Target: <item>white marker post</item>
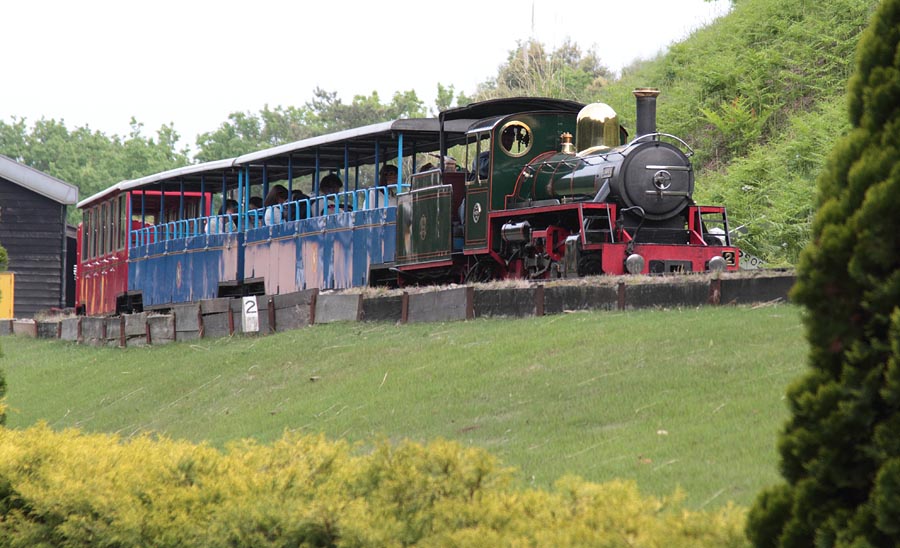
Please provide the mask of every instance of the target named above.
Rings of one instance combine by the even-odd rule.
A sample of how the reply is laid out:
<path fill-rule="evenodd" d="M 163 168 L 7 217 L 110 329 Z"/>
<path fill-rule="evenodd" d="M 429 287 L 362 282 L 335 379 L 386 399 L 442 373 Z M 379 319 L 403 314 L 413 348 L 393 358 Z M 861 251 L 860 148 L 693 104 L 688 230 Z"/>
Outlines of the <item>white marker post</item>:
<path fill-rule="evenodd" d="M 258 306 L 256 296 L 244 296 L 242 304 L 242 322 L 243 332 L 259 332 L 259 327 Z"/>

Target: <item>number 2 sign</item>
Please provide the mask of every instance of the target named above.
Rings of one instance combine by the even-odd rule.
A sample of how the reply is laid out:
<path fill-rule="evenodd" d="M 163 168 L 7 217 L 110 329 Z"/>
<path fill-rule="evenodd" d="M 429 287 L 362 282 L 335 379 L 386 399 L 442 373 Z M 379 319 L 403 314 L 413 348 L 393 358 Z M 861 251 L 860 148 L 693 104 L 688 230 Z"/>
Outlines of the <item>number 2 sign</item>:
<path fill-rule="evenodd" d="M 256 296 L 248 296 L 243 297 L 242 308 L 242 324 L 243 332 L 259 332 L 259 327 L 258 306 Z"/>

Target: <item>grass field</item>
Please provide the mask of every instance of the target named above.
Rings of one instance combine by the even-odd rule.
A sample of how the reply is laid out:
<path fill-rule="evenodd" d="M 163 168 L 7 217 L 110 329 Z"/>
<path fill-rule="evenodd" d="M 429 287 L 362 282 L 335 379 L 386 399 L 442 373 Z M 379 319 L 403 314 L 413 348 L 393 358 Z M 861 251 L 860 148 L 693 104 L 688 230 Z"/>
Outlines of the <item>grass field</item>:
<path fill-rule="evenodd" d="M 218 446 L 245 436 L 270 441 L 287 429 L 316 432 L 365 444 L 376 438 L 426 440 L 442 437 L 487 448 L 517 470 L 522 484 L 545 488 L 567 472 L 598 482 L 616 478 L 634 478 L 643 493 L 661 495 L 682 487 L 689 507 L 710 509 L 731 500 L 747 506 L 761 487 L 777 481 L 776 435 L 788 414 L 782 397 L 788 384 L 803 372 L 806 348 L 797 307 L 781 306 L 756 308 L 724 307 L 685 310 L 578 313 L 518 320 L 480 320 L 447 324 L 392 325 L 359 323 L 322 325 L 267 337 L 214 340 L 152 348 L 92 348 L 56 341 L 4 338 L 2 366 L 8 379 L 9 427 L 23 428 L 43 419 L 56 429 L 69 427 L 131 435 L 147 430 Z"/>

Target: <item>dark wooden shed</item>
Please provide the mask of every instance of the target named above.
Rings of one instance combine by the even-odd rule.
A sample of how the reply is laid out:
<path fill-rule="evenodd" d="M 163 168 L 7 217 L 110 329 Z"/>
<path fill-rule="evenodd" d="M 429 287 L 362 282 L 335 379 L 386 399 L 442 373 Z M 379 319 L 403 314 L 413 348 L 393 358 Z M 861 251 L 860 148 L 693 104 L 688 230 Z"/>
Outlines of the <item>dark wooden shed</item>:
<path fill-rule="evenodd" d="M 32 318 L 38 311 L 65 307 L 68 279 L 66 275 L 67 255 L 66 219 L 67 207 L 78 202 L 78 189 L 73 185 L 0 155 L 0 245 L 6 248 L 9 258 L 8 270 L 15 273 L 14 315 L 19 318 Z"/>

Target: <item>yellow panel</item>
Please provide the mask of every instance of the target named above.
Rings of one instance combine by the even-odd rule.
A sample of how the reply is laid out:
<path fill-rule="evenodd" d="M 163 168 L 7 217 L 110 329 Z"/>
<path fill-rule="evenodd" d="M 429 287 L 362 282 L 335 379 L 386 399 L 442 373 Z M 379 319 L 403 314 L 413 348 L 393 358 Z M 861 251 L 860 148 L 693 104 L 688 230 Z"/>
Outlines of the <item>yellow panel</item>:
<path fill-rule="evenodd" d="M 8 272 L 2 272 L 0 275 L 0 318 L 10 319 L 14 317 L 13 313 L 14 295 L 14 273 Z"/>

